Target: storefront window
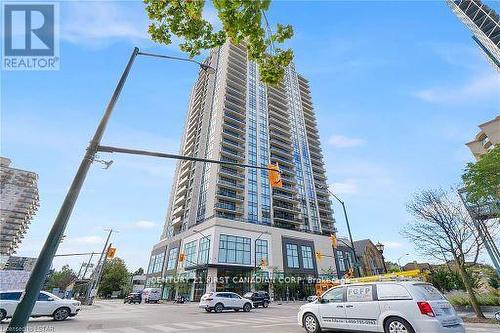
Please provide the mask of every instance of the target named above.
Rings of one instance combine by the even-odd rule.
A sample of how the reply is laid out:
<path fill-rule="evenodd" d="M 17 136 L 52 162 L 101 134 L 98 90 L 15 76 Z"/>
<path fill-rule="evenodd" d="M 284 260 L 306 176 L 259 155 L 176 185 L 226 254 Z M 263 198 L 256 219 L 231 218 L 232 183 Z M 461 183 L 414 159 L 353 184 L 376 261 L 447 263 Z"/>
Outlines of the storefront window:
<path fill-rule="evenodd" d="M 310 246 L 301 246 L 302 255 L 303 267 L 305 269 L 312 269 L 314 268 L 313 264 L 312 249 Z"/>
<path fill-rule="evenodd" d="M 175 269 L 176 268 L 178 253 L 178 248 L 171 248 L 169 252 L 167 266 L 167 270 Z"/>
<path fill-rule="evenodd" d="M 199 240 L 199 242 L 198 263 L 199 264 L 207 264 L 209 259 L 210 239 L 209 237 L 204 237 Z"/>
<path fill-rule="evenodd" d="M 255 251 L 255 255 L 256 265 L 261 265 L 263 258 L 267 264 L 268 262 L 268 244 L 267 240 L 258 239 L 256 242 Z"/>
<path fill-rule="evenodd" d="M 297 245 L 293 244 L 286 244 L 286 249 L 287 263 L 288 267 L 293 268 L 299 268 L 298 249 Z"/>
<path fill-rule="evenodd" d="M 251 242 L 250 238 L 226 235 L 220 234 L 219 251 L 219 257 L 218 261 L 221 263 L 244 264 L 250 264 Z"/>
<path fill-rule="evenodd" d="M 184 267 L 188 267 L 196 265 L 196 252 L 197 242 L 196 240 L 185 244 L 184 247 L 184 253 L 185 257 L 184 262 Z"/>

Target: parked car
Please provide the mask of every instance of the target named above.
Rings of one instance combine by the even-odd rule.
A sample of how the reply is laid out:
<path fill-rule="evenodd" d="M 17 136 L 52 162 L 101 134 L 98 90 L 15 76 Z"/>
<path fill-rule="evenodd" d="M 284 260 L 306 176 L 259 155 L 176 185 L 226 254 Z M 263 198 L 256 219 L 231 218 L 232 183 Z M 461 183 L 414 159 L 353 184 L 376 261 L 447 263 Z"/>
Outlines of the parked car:
<path fill-rule="evenodd" d="M 390 281 L 336 286 L 326 291 L 315 301 L 304 305 L 300 307 L 297 320 L 299 325 L 303 326 L 308 333 L 317 333 L 324 329 L 383 332 L 390 333 L 400 332 L 417 333 L 464 333 L 464 326 L 462 320 L 458 317 L 453 307 L 439 291 L 430 284 L 418 281 Z"/>
<path fill-rule="evenodd" d="M 138 303 L 136 304 L 140 304 L 142 300 L 142 293 L 140 292 L 132 292 L 124 298 L 124 303 L 133 304 Z"/>
<path fill-rule="evenodd" d="M 242 310 L 246 312 L 250 311 L 253 305 L 251 299 L 244 298 L 237 294 L 232 292 L 211 292 L 202 296 L 199 305 L 200 308 L 204 308 L 208 312 L 213 312 L 219 313 L 225 310 L 232 310 L 237 311 Z"/>
<path fill-rule="evenodd" d="M 307 298 L 307 302 L 313 302 L 317 300 L 318 296 L 314 295 L 309 296 Z"/>
<path fill-rule="evenodd" d="M 143 299 L 145 303 L 158 303 L 158 302 L 161 298 L 161 289 L 157 288 L 145 288 L 142 292 L 142 299 Z"/>
<path fill-rule="evenodd" d="M 264 291 L 257 291 L 255 292 L 248 292 L 243 295 L 243 297 L 248 299 L 252 301 L 254 307 L 256 308 L 259 306 L 266 308 L 268 307 L 270 302 L 270 298 L 268 293 Z"/>
<path fill-rule="evenodd" d="M 54 320 L 59 321 L 65 320 L 68 317 L 76 316 L 80 310 L 81 302 L 73 300 L 62 299 L 46 291 L 41 291 L 39 294 L 32 311 L 31 317 L 39 317 L 46 316 L 53 317 Z M 13 315 L 17 306 L 24 295 L 24 291 L 20 290 L 15 290 L 13 291 L 4 291 L 0 292 L 0 321 L 6 318 L 11 318 Z"/>

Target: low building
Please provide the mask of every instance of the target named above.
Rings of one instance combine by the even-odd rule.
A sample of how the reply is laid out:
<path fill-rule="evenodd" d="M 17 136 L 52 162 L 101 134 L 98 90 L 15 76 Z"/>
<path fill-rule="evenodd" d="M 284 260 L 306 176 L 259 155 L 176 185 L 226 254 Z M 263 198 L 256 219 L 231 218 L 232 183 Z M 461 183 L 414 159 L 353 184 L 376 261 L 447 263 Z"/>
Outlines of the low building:
<path fill-rule="evenodd" d="M 386 273 L 384 259 L 383 255 L 373 242 L 369 239 L 364 239 L 362 240 L 354 241 L 354 245 L 359 262 L 361 266 L 361 274 L 364 276 L 370 276 L 375 275 L 382 274 Z"/>
<path fill-rule="evenodd" d="M 4 256 L 8 256 L 14 253 L 24 237 L 32 218 L 37 210 L 39 205 L 39 201 L 37 181 L 38 177 L 36 173 L 10 167 L 11 160 L 0 156 L 0 255 Z"/>
<path fill-rule="evenodd" d="M 335 259 L 337 271 L 337 278 L 340 279 L 344 278 L 344 277 L 349 270 L 355 272 L 354 253 L 348 239 L 338 238 L 337 247 L 335 251 Z"/>
<path fill-rule="evenodd" d="M 423 272 L 426 271 L 430 272 L 433 271 L 432 265 L 428 263 L 418 263 L 415 261 L 410 263 L 405 264 L 402 268 L 403 271 L 409 271 L 418 269 Z"/>

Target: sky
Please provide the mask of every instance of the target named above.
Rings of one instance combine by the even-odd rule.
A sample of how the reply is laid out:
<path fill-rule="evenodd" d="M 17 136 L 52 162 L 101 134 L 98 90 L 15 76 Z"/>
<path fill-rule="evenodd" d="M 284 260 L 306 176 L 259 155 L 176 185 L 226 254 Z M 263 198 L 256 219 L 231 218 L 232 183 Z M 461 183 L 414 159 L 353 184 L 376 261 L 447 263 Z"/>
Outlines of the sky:
<path fill-rule="evenodd" d="M 404 207 L 412 194 L 422 189 L 457 186 L 466 163 L 474 159 L 464 144 L 474 138 L 480 124 L 498 116 L 500 103 L 500 78 L 471 39 L 471 34 L 442 1 L 397 2 L 393 1 L 314 1 L 273 1 L 268 16 L 271 23 L 293 24 L 295 35 L 288 45 L 294 49 L 296 70 L 309 79 L 316 112 L 329 184 L 346 203 L 354 239 L 368 238 L 385 243 L 385 259 L 393 261 L 402 256 L 401 262 L 426 260 L 400 235 L 401 227 L 413 220 Z M 48 72 L 1 72 L 1 155 L 13 160 L 12 166 L 37 172 L 39 177 L 40 207 L 17 253 L 23 256 L 35 256 L 39 253 L 91 137 L 134 46 L 147 51 L 182 56 L 175 45 L 155 45 L 147 37 L 147 19 L 142 2 L 85 2 L 67 1 L 60 4 L 60 70 Z M 175 161 L 142 157 L 100 154 L 100 159 L 115 161 L 107 171 L 97 162 L 91 168 L 57 253 L 102 251 L 107 228 L 117 229 L 111 240 L 131 271 L 147 265 L 151 248 L 160 238 L 175 168 Z M 147 58 L 137 58 L 103 139 L 104 144 L 178 153 L 189 94 L 197 75 L 197 67 L 191 64 Z M 76 270 L 86 257 L 59 257 L 54 260 L 54 268 L 68 264 Z M 347 235 L 341 207 L 334 201 L 337 226 L 341 235 Z M 215 10 L 208 8 L 204 15 L 217 26 Z M 487 3 L 500 12 L 499 2 Z"/>

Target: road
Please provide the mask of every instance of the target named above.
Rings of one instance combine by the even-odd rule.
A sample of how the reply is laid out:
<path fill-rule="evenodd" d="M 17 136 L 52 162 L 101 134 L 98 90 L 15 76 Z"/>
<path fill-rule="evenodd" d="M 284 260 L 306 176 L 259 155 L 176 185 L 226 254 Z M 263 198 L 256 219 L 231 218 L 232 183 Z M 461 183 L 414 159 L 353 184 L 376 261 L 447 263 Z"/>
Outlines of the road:
<path fill-rule="evenodd" d="M 48 318 L 38 318 L 30 320 L 27 332 L 82 333 L 126 333 L 186 333 L 190 332 L 199 333 L 208 331 L 222 333 L 240 333 L 255 332 L 264 333 L 268 332 L 305 333 L 303 329 L 296 324 L 296 315 L 299 304 L 295 303 L 279 305 L 272 303 L 268 309 L 261 308 L 253 309 L 250 313 L 228 311 L 220 314 L 209 313 L 197 308 L 197 304 L 148 304 L 132 305 L 124 304 L 120 301 L 99 301 L 90 307 L 83 307 L 80 314 L 63 322 L 55 322 Z M 466 331 L 472 333 L 500 333 L 500 326 L 472 325 L 468 324 Z M 8 323 L 1 323 L 0 331 L 5 331 Z"/>

